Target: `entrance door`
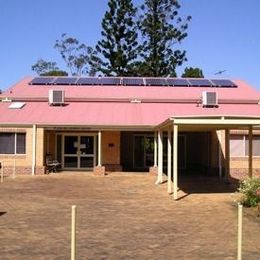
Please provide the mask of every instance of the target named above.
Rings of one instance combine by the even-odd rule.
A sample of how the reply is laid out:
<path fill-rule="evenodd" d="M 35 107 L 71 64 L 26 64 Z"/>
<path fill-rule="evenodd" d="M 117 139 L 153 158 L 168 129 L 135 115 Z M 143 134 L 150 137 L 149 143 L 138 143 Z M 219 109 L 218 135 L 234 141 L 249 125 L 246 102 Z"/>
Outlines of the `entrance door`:
<path fill-rule="evenodd" d="M 63 138 L 63 157 L 62 164 L 64 169 L 91 169 L 95 166 L 96 162 L 95 153 L 95 138 L 94 136 L 86 135 L 64 135 Z"/>
<path fill-rule="evenodd" d="M 141 169 L 146 169 L 153 165 L 154 163 L 154 140 L 153 136 L 145 135 L 135 135 L 134 138 L 134 168 Z"/>

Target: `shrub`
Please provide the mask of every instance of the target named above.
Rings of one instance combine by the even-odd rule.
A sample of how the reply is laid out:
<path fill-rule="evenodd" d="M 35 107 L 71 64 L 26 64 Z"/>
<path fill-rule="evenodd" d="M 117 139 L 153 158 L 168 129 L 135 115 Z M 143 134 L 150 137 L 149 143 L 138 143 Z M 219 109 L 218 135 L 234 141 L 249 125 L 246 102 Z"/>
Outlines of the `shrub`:
<path fill-rule="evenodd" d="M 242 200 L 243 205 L 250 207 L 254 207 L 260 204 L 260 178 L 250 178 L 240 182 L 240 185 L 238 189 L 243 195 Z"/>

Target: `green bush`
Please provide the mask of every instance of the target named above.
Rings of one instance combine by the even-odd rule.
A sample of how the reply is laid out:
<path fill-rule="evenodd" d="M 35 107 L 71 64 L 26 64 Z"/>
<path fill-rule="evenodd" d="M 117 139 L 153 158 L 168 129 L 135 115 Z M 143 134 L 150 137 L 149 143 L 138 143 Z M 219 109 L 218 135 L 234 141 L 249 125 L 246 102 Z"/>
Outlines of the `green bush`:
<path fill-rule="evenodd" d="M 240 185 L 238 189 L 243 195 L 242 201 L 243 205 L 249 207 L 253 207 L 257 206 L 260 202 L 260 178 L 250 178 L 240 182 Z"/>

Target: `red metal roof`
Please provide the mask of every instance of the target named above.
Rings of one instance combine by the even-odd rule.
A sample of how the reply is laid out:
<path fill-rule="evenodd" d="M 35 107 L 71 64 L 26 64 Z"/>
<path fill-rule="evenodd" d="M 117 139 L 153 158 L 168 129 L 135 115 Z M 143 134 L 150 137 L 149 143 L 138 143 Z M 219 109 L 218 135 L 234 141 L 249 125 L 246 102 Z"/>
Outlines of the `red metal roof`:
<path fill-rule="evenodd" d="M 260 117 L 260 106 L 255 102 L 251 104 L 232 104 L 224 103 L 214 108 L 205 108 L 195 102 L 192 103 L 160 102 L 160 100 L 169 99 L 180 100 L 191 99 L 200 99 L 203 90 L 217 91 L 219 99 L 234 100 L 258 100 L 259 94 L 257 90 L 252 88 L 242 81 L 234 81 L 238 86 L 238 88 L 173 87 L 137 87 L 115 86 L 32 86 L 27 84 L 32 78 L 26 78 L 2 94 L 2 96 L 21 99 L 28 98 L 24 107 L 20 109 L 9 109 L 10 102 L 0 102 L 0 124 L 29 124 L 62 125 L 97 126 L 155 126 L 161 123 L 170 117 L 179 116 L 251 116 Z M 35 98 L 48 98 L 48 89 L 65 89 L 65 98 L 80 98 L 84 97 L 94 99 L 90 102 L 79 102 L 75 100 L 67 102 L 66 106 L 49 106 L 48 101 L 36 101 Z M 113 102 L 104 99 L 121 99 L 119 98 L 131 100 L 135 98 L 140 100 L 151 99 L 156 99 L 156 102 L 149 101 L 138 103 L 132 103 L 129 101 L 122 101 L 118 100 Z M 94 100 L 95 98 L 104 100 L 100 102 Z"/>

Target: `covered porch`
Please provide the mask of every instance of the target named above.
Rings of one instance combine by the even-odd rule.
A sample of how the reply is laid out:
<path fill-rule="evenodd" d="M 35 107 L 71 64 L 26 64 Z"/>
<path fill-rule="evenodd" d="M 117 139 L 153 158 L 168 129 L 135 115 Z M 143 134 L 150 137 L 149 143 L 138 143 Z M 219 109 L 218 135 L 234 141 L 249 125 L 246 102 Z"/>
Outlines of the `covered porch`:
<path fill-rule="evenodd" d="M 154 141 L 155 150 L 154 157 L 154 166 L 151 170 L 157 172 L 157 179 L 156 184 L 160 184 L 164 182 L 163 160 L 163 151 L 165 148 L 163 142 L 163 132 L 167 131 L 167 190 L 169 194 L 173 194 L 174 201 L 178 199 L 178 182 L 180 171 L 179 162 L 178 158 L 179 154 L 178 144 L 180 139 L 178 137 L 181 132 L 209 132 L 216 133 L 216 141 L 211 145 L 210 154 L 212 155 L 213 150 L 217 151 L 218 156 L 216 164 L 219 177 L 224 179 L 227 182 L 231 182 L 230 167 L 230 129 L 241 129 L 248 130 L 249 136 L 248 159 L 248 177 L 252 177 L 253 173 L 253 129 L 259 125 L 260 125 L 260 119 L 255 117 L 241 117 L 219 116 L 213 116 L 209 117 L 203 116 L 198 117 L 172 117 L 167 120 L 158 126 L 156 129 Z M 202 147 L 198 143 L 197 152 L 202 153 Z"/>

